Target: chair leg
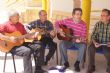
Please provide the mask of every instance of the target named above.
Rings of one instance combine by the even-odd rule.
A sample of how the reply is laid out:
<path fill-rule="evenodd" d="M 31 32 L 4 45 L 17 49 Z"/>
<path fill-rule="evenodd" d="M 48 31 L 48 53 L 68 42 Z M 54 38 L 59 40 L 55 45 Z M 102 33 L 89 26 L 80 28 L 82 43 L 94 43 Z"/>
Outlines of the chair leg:
<path fill-rule="evenodd" d="M 4 64 L 3 72 L 5 72 L 6 62 L 7 57 L 7 53 L 5 53 L 5 57 Z"/>
<path fill-rule="evenodd" d="M 56 63 L 58 66 L 58 49 L 56 49 Z"/>
<path fill-rule="evenodd" d="M 15 73 L 16 73 L 16 69 L 15 62 L 14 55 L 12 55 L 13 61 L 14 69 Z"/>

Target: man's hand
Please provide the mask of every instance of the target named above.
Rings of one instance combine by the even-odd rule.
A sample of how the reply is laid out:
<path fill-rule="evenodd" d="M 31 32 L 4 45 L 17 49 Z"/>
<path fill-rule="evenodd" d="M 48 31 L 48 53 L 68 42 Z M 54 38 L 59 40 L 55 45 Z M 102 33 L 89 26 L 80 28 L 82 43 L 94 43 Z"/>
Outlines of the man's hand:
<path fill-rule="evenodd" d="M 108 42 L 107 46 L 110 47 L 110 42 Z"/>
<path fill-rule="evenodd" d="M 38 37 L 39 33 L 40 32 L 36 32 L 32 35 L 29 36 L 32 38 L 34 38 Z"/>
<path fill-rule="evenodd" d="M 82 37 L 77 37 L 75 41 L 77 43 L 82 43 L 80 42 L 84 43 L 88 43 L 87 42 L 86 38 Z"/>
<path fill-rule="evenodd" d="M 81 38 L 77 38 L 75 41 L 76 43 L 80 43 L 81 42 Z"/>
<path fill-rule="evenodd" d="M 96 42 L 94 42 L 94 44 L 96 48 L 100 47 L 100 44 Z"/>
<path fill-rule="evenodd" d="M 50 32 L 50 36 L 53 38 L 56 36 L 56 32 L 54 30 Z"/>
<path fill-rule="evenodd" d="M 60 29 L 57 31 L 62 37 L 66 37 L 65 34 L 62 29 Z"/>
<path fill-rule="evenodd" d="M 12 36 L 10 38 L 9 36 L 9 41 L 13 42 L 14 44 L 17 40 L 17 38 Z"/>

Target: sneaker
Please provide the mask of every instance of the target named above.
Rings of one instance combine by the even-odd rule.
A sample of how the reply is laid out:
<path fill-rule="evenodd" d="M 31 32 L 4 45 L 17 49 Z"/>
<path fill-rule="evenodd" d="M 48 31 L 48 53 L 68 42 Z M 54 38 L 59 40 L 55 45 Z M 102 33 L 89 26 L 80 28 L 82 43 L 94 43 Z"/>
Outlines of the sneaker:
<path fill-rule="evenodd" d="M 70 66 L 69 63 L 70 62 L 66 62 L 65 61 L 64 66 L 68 68 Z"/>
<path fill-rule="evenodd" d="M 95 72 L 96 68 L 95 70 L 95 66 L 92 66 L 91 71 L 94 72 Z"/>
<path fill-rule="evenodd" d="M 90 71 L 85 72 L 88 73 L 93 73 L 93 72 L 89 70 Z"/>
<path fill-rule="evenodd" d="M 35 69 L 34 73 L 42 73 L 47 72 L 40 67 L 42 66 L 36 66 Z"/>
<path fill-rule="evenodd" d="M 106 72 L 109 72 L 109 69 L 107 67 Z"/>
<path fill-rule="evenodd" d="M 92 73 L 96 70 L 94 65 L 93 67 L 92 65 L 92 68 L 85 73 Z"/>
<path fill-rule="evenodd" d="M 69 66 L 69 62 L 65 62 L 63 67 L 60 69 L 59 68 L 59 72 L 65 72 L 65 71 Z"/>
<path fill-rule="evenodd" d="M 34 73 L 45 73 L 46 71 L 42 69 L 40 70 L 35 70 Z"/>
<path fill-rule="evenodd" d="M 44 65 L 48 65 L 48 61 L 46 61 L 45 60 Z"/>
<path fill-rule="evenodd" d="M 60 73 L 61 72 L 65 72 L 67 68 L 68 67 L 63 66 L 65 67 L 63 67 L 60 69 L 58 69 Z"/>
<path fill-rule="evenodd" d="M 76 72 L 80 72 L 79 62 L 80 63 L 79 61 L 76 61 L 74 65 L 75 69 Z"/>

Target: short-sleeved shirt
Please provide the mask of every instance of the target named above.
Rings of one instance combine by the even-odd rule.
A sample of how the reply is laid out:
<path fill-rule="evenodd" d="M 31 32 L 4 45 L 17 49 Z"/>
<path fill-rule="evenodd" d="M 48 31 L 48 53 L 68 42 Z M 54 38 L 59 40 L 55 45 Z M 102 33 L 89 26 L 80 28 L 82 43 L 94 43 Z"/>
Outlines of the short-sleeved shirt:
<path fill-rule="evenodd" d="M 26 31 L 22 23 L 19 22 L 15 24 L 11 24 L 13 23 L 10 21 L 9 21 L 5 23 L 0 25 L 0 33 L 12 33 L 16 31 L 19 31 L 22 35 L 26 34 Z"/>
<path fill-rule="evenodd" d="M 26 26 L 29 30 L 37 28 L 46 29 L 48 31 L 54 30 L 53 29 L 53 24 L 48 20 L 44 21 L 44 23 L 42 23 L 40 19 L 36 20 L 31 22 Z"/>

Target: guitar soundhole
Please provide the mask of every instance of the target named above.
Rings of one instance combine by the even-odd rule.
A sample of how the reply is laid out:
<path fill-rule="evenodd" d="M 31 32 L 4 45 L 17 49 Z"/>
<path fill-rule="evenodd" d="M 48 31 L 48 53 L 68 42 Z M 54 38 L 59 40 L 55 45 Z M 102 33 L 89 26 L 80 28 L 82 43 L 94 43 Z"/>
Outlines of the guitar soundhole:
<path fill-rule="evenodd" d="M 6 46 L 8 46 L 6 42 L 5 45 Z"/>

